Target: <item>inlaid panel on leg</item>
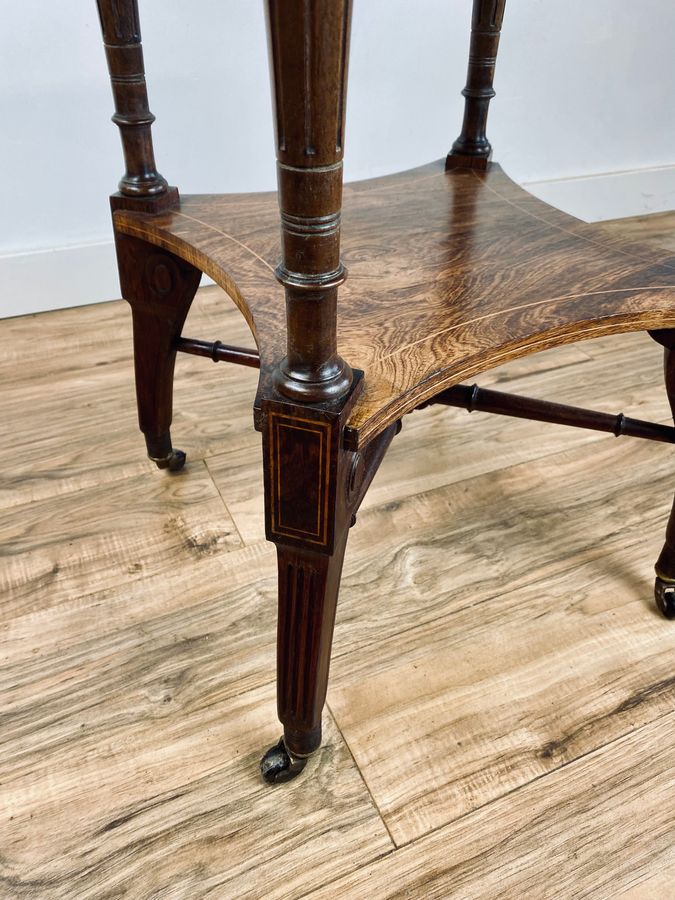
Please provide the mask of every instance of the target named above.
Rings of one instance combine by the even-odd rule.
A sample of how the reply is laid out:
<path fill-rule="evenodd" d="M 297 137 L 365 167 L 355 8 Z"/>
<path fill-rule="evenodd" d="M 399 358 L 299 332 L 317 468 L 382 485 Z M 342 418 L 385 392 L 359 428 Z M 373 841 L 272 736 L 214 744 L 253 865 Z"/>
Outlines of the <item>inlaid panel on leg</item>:
<path fill-rule="evenodd" d="M 285 730 L 282 740 L 264 755 L 260 768 L 265 780 L 274 783 L 295 777 L 304 767 L 307 757 L 321 745 L 321 716 L 327 688 L 336 607 L 347 537 L 355 514 L 398 428 L 392 426 L 362 452 L 348 452 L 343 445 L 343 429 L 360 391 L 360 377 L 356 378 L 345 401 L 312 408 L 273 399 L 262 402 L 263 460 L 265 491 L 265 524 L 267 538 L 277 545 L 278 567 L 277 679 L 278 713 Z"/>

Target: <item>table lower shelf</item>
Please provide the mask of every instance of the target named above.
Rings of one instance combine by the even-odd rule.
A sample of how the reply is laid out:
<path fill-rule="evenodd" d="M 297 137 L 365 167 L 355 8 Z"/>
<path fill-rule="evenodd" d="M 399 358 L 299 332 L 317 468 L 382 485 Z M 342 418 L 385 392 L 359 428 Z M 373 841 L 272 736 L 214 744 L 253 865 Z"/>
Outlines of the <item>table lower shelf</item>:
<path fill-rule="evenodd" d="M 401 416 L 448 387 L 513 358 L 565 343 L 622 331 L 675 328 L 675 257 L 615 238 L 598 225 L 587 225 L 545 204 L 514 184 L 497 165 L 484 173 L 462 170 L 446 172 L 441 161 L 407 172 L 344 186 L 342 253 L 349 277 L 340 291 L 338 343 L 341 355 L 354 367 L 364 371 L 364 387 L 348 424 L 346 439 L 352 449 L 364 445 Z M 180 208 L 158 216 L 118 209 L 114 215 L 116 230 L 163 247 L 196 266 L 220 284 L 244 314 L 259 350 L 263 372 L 267 371 L 285 354 L 284 292 L 272 274 L 279 256 L 279 217 L 275 193 L 258 194 L 182 197 Z M 193 336 L 227 340 L 227 335 Z"/>

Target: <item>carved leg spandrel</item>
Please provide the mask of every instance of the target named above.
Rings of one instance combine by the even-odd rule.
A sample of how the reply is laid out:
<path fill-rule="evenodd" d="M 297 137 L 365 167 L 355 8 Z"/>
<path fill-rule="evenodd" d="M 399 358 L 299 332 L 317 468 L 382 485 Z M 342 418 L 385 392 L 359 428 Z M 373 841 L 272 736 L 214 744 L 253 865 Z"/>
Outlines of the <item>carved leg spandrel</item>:
<path fill-rule="evenodd" d="M 186 458 L 183 452 L 172 447 L 170 428 L 172 417 L 174 368 L 177 340 L 200 282 L 201 272 L 173 255 L 135 238 L 117 235 L 117 248 L 122 294 L 132 307 L 135 375 L 139 425 L 145 437 L 148 455 L 159 468 L 175 471 L 182 469 Z"/>

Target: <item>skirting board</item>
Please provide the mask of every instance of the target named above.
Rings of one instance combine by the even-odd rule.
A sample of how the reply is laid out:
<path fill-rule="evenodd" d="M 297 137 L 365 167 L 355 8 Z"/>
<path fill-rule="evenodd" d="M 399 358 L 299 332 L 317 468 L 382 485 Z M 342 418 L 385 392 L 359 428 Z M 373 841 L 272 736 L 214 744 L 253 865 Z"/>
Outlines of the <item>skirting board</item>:
<path fill-rule="evenodd" d="M 110 241 L 76 245 L 0 256 L 0 319 L 51 310 L 85 305 L 121 298 L 115 255 L 114 242 Z M 207 276 L 203 276 L 202 284 L 214 284 Z"/>
<path fill-rule="evenodd" d="M 119 298 L 120 294 L 112 240 L 0 256 L 0 318 L 89 304 Z M 662 167 L 526 183 L 524 187 L 543 200 L 585 221 L 597 221 L 641 215 L 675 209 L 675 166 Z M 202 284 L 212 283 L 210 279 L 204 278 Z"/>
<path fill-rule="evenodd" d="M 540 199 L 586 222 L 596 222 L 675 210 L 675 166 L 661 167 L 534 182 L 523 182 L 523 187 Z"/>

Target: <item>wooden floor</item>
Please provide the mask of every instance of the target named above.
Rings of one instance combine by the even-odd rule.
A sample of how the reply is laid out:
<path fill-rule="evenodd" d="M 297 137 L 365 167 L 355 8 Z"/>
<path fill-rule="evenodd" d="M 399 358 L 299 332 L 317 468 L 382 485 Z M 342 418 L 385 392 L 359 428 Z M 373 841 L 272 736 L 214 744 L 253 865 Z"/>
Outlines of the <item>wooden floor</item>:
<path fill-rule="evenodd" d="M 675 486 L 675 452 L 667 445 L 436 407 L 409 415 L 374 482 L 350 539 L 337 624 L 323 748 L 300 779 L 286 786 L 266 787 L 257 773 L 258 756 L 279 734 L 274 702 L 275 550 L 264 541 L 259 437 L 250 424 L 256 372 L 186 357 L 178 360 L 174 436 L 189 458 L 187 471 L 169 476 L 146 462 L 134 415 L 128 310 L 122 302 L 0 321 L 0 445 L 4 474 L 0 486 L 0 897 L 5 898 L 483 898 L 675 897 L 675 626 L 656 615 L 652 599 L 653 570 Z M 515 362 L 478 379 L 481 384 L 667 423 L 660 349 L 644 335 L 629 335 L 588 342 Z M 206 288 L 185 330 L 189 336 L 251 344 L 240 315 L 218 288 Z M 675 247 L 675 215 L 612 226 Z"/>

